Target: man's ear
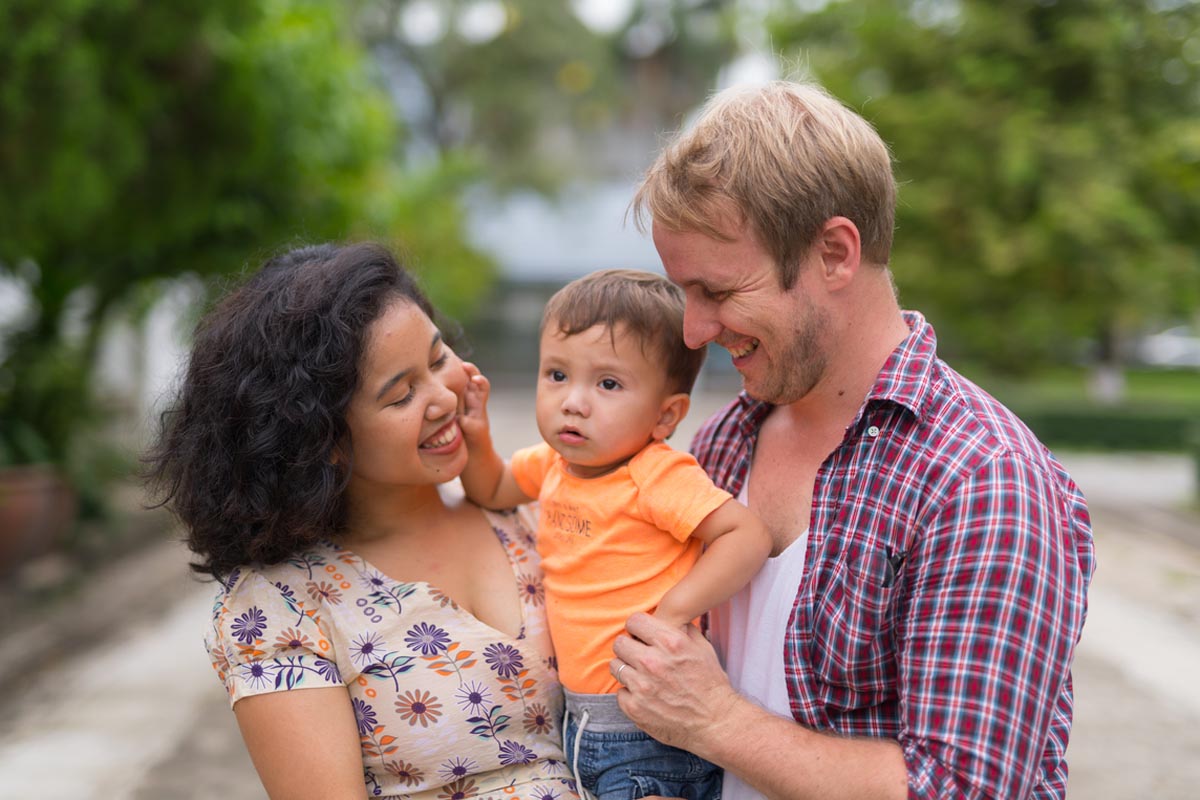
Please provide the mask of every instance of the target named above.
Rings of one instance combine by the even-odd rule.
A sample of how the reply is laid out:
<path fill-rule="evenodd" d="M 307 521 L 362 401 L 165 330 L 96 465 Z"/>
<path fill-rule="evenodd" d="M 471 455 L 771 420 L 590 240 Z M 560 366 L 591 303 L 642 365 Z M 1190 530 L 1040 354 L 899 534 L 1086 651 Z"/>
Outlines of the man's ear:
<path fill-rule="evenodd" d="M 861 239 L 857 226 L 850 220 L 841 216 L 828 219 L 818 235 L 818 244 L 821 261 L 822 276 L 831 289 L 840 288 L 850 282 L 858 270 L 861 260 Z"/>
<path fill-rule="evenodd" d="M 660 407 L 660 416 L 652 432 L 653 440 L 662 441 L 670 437 L 679 423 L 684 419 L 690 407 L 690 396 L 686 393 L 676 393 L 665 398 Z"/>

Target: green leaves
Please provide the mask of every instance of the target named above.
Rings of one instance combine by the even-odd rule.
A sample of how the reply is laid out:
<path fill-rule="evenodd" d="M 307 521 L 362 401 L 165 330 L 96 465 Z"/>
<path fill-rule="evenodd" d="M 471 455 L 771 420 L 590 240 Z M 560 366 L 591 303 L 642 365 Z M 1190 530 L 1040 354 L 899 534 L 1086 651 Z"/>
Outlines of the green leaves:
<path fill-rule="evenodd" d="M 906 305 L 925 309 L 938 325 L 944 347 L 988 359 L 995 367 L 1021 370 L 1067 355 L 1078 338 L 1129 334 L 1143 324 L 1195 312 L 1200 299 L 1200 62 L 1187 56 L 1188 43 L 1200 35 L 1200 6 L 1189 2 L 1156 12 L 1148 5 L 1091 0 L 1071 3 L 961 1 L 947 3 L 872 1 L 832 4 L 813 16 L 793 13 L 776 20 L 776 41 L 788 57 L 803 53 L 817 78 L 872 122 L 892 148 L 901 185 L 893 268 Z"/>

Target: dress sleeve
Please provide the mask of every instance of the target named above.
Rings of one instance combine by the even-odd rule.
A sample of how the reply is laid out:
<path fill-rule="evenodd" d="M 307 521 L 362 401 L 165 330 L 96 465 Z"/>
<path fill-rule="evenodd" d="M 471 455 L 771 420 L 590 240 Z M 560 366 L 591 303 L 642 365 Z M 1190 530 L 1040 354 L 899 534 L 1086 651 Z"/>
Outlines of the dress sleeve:
<path fill-rule="evenodd" d="M 1047 474 L 1015 453 L 995 459 L 967 479 L 934 514 L 903 568 L 911 571 L 910 601 L 901 621 L 900 675 L 903 695 L 900 743 L 909 769 L 909 797 L 1027 797 L 1038 778 L 1038 766 L 1060 695 L 1069 684 L 1072 654 L 1083 625 L 1085 586 L 1061 509 L 1062 502 Z"/>
<path fill-rule="evenodd" d="M 516 451 L 509 462 L 510 469 L 519 487 L 529 498 L 538 498 L 546 476 L 553 465 L 557 454 L 548 444 L 543 443 Z"/>
<path fill-rule="evenodd" d="M 213 624 L 205 639 L 213 666 L 228 691 L 231 706 L 243 697 L 279 691 L 344 685 L 333 656 L 331 638 L 324 629 L 321 619 L 298 605 L 293 588 L 281 582 L 273 582 L 258 571 L 248 570 L 232 577 L 217 597 L 213 612 Z"/>
<path fill-rule="evenodd" d="M 638 488 L 638 503 L 644 517 L 657 527 L 668 532 L 679 541 L 685 541 L 707 516 L 731 498 L 729 493 L 716 487 L 692 455 L 662 445 L 649 447 L 630 464 L 630 474 Z"/>

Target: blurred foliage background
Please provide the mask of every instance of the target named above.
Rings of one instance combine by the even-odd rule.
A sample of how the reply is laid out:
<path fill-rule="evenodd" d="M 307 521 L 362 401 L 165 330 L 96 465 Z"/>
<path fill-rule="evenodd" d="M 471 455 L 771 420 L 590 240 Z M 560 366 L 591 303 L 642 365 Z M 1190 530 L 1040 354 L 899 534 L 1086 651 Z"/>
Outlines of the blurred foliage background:
<path fill-rule="evenodd" d="M 1200 9 L 1194 2 L 1082 0 L 953 0 L 864 0 L 831 4 L 812 14 L 777 12 L 768 21 L 783 55 L 805 61 L 823 84 L 870 119 L 893 148 L 902 185 L 894 268 L 905 296 L 945 321 L 943 334 L 955 350 L 976 355 L 1010 373 L 1074 357 L 1076 343 L 1090 338 L 1098 361 L 1119 362 L 1131 335 L 1166 318 L 1194 315 L 1200 296 Z"/>
<path fill-rule="evenodd" d="M 120 326 L 138 327 L 170 288 L 184 285 L 199 306 L 221 283 L 291 242 L 348 238 L 380 238 L 405 252 L 443 311 L 469 323 L 502 275 L 495 258 L 468 238 L 468 196 L 532 190 L 551 197 L 589 181 L 632 180 L 654 155 L 659 134 L 674 130 L 709 93 L 756 63 L 787 77 L 813 77 L 876 125 L 893 150 L 902 184 L 893 267 L 905 306 L 923 309 L 939 328 L 942 350 L 1018 409 L 1037 398 L 1060 408 L 1084 404 L 1087 375 L 1103 375 L 1109 404 L 1166 409 L 1172 420 L 1200 416 L 1200 371 L 1121 382 L 1142 334 L 1174 324 L 1197 330 L 1200 302 L 1200 4 L 1183 0 L 791 0 L 8 0 L 0 6 L 0 284 L 15 301 L 0 319 L 0 465 L 49 464 L 68 475 L 89 510 L 100 511 L 110 476 L 129 476 L 133 464 L 100 445 L 117 409 L 97 387 L 100 344 Z"/>

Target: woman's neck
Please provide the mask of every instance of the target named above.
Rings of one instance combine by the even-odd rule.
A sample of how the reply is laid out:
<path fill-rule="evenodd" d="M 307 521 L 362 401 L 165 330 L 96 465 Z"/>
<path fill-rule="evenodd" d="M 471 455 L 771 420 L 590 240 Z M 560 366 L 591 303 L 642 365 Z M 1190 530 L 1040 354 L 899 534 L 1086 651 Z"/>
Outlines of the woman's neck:
<path fill-rule="evenodd" d="M 350 491 L 348 498 L 349 505 L 346 529 L 341 539 L 342 544 L 348 546 L 391 539 L 427 535 L 439 528 L 439 523 L 451 512 L 437 485 L 423 486 L 391 488 L 385 491 L 378 491 L 378 487 L 372 487 L 372 491 Z"/>

